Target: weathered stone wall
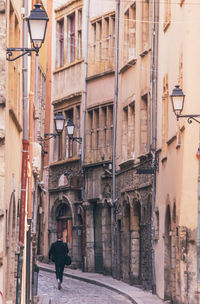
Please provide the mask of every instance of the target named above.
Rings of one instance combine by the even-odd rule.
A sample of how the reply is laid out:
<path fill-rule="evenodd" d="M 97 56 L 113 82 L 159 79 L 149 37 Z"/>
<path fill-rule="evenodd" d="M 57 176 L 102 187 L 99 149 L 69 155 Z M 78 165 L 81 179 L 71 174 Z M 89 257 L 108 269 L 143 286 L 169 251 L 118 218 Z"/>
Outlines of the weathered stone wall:
<path fill-rule="evenodd" d="M 0 239 L 0 290 L 3 294 L 3 290 L 4 274 L 3 270 L 5 267 L 5 259 L 3 262 L 3 245 L 6 219 L 5 214 L 6 214 L 4 209 L 5 195 L 4 186 L 5 188 L 5 116 L 6 94 L 6 57 L 5 53 L 6 45 L 6 27 L 5 0 L 1 0 L 0 3 L 0 25 L 1 23 L 0 30 L 0 232 L 1 230 Z"/>
<path fill-rule="evenodd" d="M 121 234 L 121 257 L 117 257 L 121 264 L 121 267 L 117 270 L 121 272 L 116 275 L 123 280 L 132 284 L 141 284 L 146 289 L 152 289 L 152 268 L 151 245 L 151 206 L 152 184 L 151 175 L 136 174 L 136 169 L 133 163 L 121 168 L 118 174 L 117 179 L 117 195 L 118 199 L 117 206 L 117 219 L 121 221 L 121 232 L 117 232 Z M 151 160 L 147 160 L 144 165 L 141 163 L 142 168 L 151 166 Z M 126 251 L 122 249 L 126 247 Z"/>
<path fill-rule="evenodd" d="M 72 257 L 72 267 L 82 267 L 82 224 L 81 201 L 81 194 L 82 178 L 79 159 L 71 162 L 64 161 L 56 165 L 50 166 L 49 171 L 49 214 L 48 223 L 49 237 L 48 246 L 56 240 L 57 230 L 57 213 L 58 209 L 61 204 L 66 204 L 70 211 L 72 223 L 72 242 L 70 250 L 70 253 Z"/>

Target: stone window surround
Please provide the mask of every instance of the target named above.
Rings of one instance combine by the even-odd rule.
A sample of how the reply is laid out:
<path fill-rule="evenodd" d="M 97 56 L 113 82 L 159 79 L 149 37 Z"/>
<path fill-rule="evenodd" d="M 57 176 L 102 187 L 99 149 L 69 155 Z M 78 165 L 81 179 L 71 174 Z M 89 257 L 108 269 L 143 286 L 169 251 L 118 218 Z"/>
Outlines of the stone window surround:
<path fill-rule="evenodd" d="M 90 65 L 98 65 L 99 73 L 102 69 L 102 65 L 103 63 L 107 63 L 110 59 L 110 57 L 112 62 L 114 65 L 114 61 L 115 37 L 115 12 L 111 12 L 109 13 L 104 15 L 99 18 L 94 18 L 96 19 L 91 20 L 91 26 L 92 32 L 91 30 L 92 35 L 90 38 L 89 48 L 91 49 L 91 61 Z"/>
<path fill-rule="evenodd" d="M 55 66 L 56 70 L 54 72 L 61 68 L 62 69 L 75 64 L 78 63 L 83 60 L 82 57 L 83 52 L 82 51 L 82 24 L 80 24 L 80 19 L 82 22 L 82 18 L 80 18 L 80 10 L 82 13 L 82 4 L 78 3 L 80 4 L 72 10 L 65 11 L 65 6 L 63 6 L 63 13 L 62 11 L 61 13 L 62 9 L 57 10 L 54 12 L 58 15 L 56 17 L 56 21 L 57 25 L 63 18 L 64 26 L 64 55 L 63 62 L 62 66 L 57 64 L 57 61 Z M 72 62 L 68 56 L 68 54 L 69 50 L 67 46 L 68 45 L 67 41 L 69 37 L 67 37 L 68 25 L 68 19 L 71 15 L 75 14 L 75 41 L 74 45 L 75 47 L 74 55 L 74 59 Z M 80 42 L 81 44 L 81 50 L 79 49 L 80 47 Z"/>

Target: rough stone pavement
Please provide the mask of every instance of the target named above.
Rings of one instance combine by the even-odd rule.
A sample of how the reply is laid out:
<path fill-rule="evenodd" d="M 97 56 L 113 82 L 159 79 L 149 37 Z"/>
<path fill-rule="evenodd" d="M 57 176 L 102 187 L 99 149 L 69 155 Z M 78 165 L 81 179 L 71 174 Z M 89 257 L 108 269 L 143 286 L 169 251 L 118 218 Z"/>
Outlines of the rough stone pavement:
<path fill-rule="evenodd" d="M 151 293 L 151 292 L 143 290 L 134 286 L 130 286 L 130 285 L 123 282 L 115 279 L 109 276 L 102 275 L 102 274 L 82 272 L 83 271 L 75 269 L 65 268 L 64 273 L 65 276 L 63 280 L 63 285 L 65 280 L 69 277 L 78 280 L 97 285 L 97 286 L 104 287 L 124 296 L 132 302 L 130 303 L 139 304 L 160 304 L 167 303 Z M 38 262 L 40 269 L 46 272 L 55 273 L 55 268 L 54 264 L 46 264 Z M 41 304 L 45 304 L 48 302 L 41 302 L 43 297 L 39 297 L 41 298 L 39 302 Z M 60 301 L 57 303 L 67 303 L 65 298 L 65 302 Z M 73 302 L 67 302 L 68 303 L 78 303 L 77 301 Z M 55 290 L 57 290 L 57 286 L 55 283 Z M 91 304 L 98 303 L 93 301 Z M 48 295 L 48 289 L 46 293 Z M 102 300 L 101 303 L 105 303 Z M 47 300 L 47 297 L 44 299 Z M 77 289 L 79 285 L 78 283 Z M 87 302 L 88 304 L 91 302 Z M 109 302 L 110 304 L 113 302 Z M 116 304 L 118 303 L 115 301 Z M 126 302 L 123 303 L 126 304 Z M 84 302 L 79 302 L 82 303 Z"/>
<path fill-rule="evenodd" d="M 132 302 L 121 295 L 115 292 L 104 287 L 101 287 L 97 285 L 93 285 L 89 283 L 75 279 L 70 278 L 65 276 L 63 280 L 62 287 L 59 291 L 57 287 L 57 282 L 54 273 L 43 271 L 39 271 L 39 277 L 38 294 L 44 296 L 39 298 L 39 304 L 59 304 L 63 303 L 72 304 L 103 304 L 101 303 L 108 304 L 132 304 Z"/>

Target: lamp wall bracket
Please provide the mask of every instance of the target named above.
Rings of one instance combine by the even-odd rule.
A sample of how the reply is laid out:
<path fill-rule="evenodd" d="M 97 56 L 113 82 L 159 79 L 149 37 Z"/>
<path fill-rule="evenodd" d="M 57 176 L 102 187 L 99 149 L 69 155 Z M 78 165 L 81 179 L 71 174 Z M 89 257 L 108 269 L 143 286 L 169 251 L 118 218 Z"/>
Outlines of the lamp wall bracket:
<path fill-rule="evenodd" d="M 195 121 L 200 124 L 200 114 L 193 114 L 195 115 L 191 114 L 192 115 L 187 114 L 189 115 L 175 115 L 177 116 L 177 120 L 180 118 L 187 118 L 187 122 L 190 124 L 194 121 Z"/>
<path fill-rule="evenodd" d="M 39 139 L 39 141 L 44 142 L 50 140 L 52 138 L 57 138 L 55 137 L 59 134 L 49 133 L 45 133 L 44 138 Z"/>
<path fill-rule="evenodd" d="M 6 55 L 7 55 L 6 59 L 9 61 L 14 61 L 19 58 L 27 54 L 29 56 L 31 56 L 31 52 L 35 52 L 38 57 L 39 48 L 7 48 L 6 51 Z M 11 57 L 13 56 L 13 52 L 22 52 L 21 54 L 15 57 Z"/>

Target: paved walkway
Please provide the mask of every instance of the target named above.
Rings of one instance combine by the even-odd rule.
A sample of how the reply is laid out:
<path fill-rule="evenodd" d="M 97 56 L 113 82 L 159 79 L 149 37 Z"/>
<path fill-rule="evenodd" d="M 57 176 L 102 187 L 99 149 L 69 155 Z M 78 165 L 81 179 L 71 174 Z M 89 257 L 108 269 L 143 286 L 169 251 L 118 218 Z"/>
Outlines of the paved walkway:
<path fill-rule="evenodd" d="M 137 304 L 159 304 L 168 303 L 160 299 L 155 295 L 152 295 L 152 293 L 130 285 L 118 280 L 111 278 L 113 277 L 102 275 L 102 274 L 83 272 L 80 270 L 76 269 L 76 270 L 68 268 L 65 268 L 64 275 L 72 278 L 84 281 L 88 283 L 94 284 L 100 286 L 108 288 L 124 296 L 129 299 L 132 303 Z M 38 263 L 38 267 L 39 265 L 40 269 L 49 272 L 54 272 L 56 267 L 52 264 L 46 264 L 39 262 Z M 39 301 L 39 303 L 43 303 L 43 301 Z"/>

